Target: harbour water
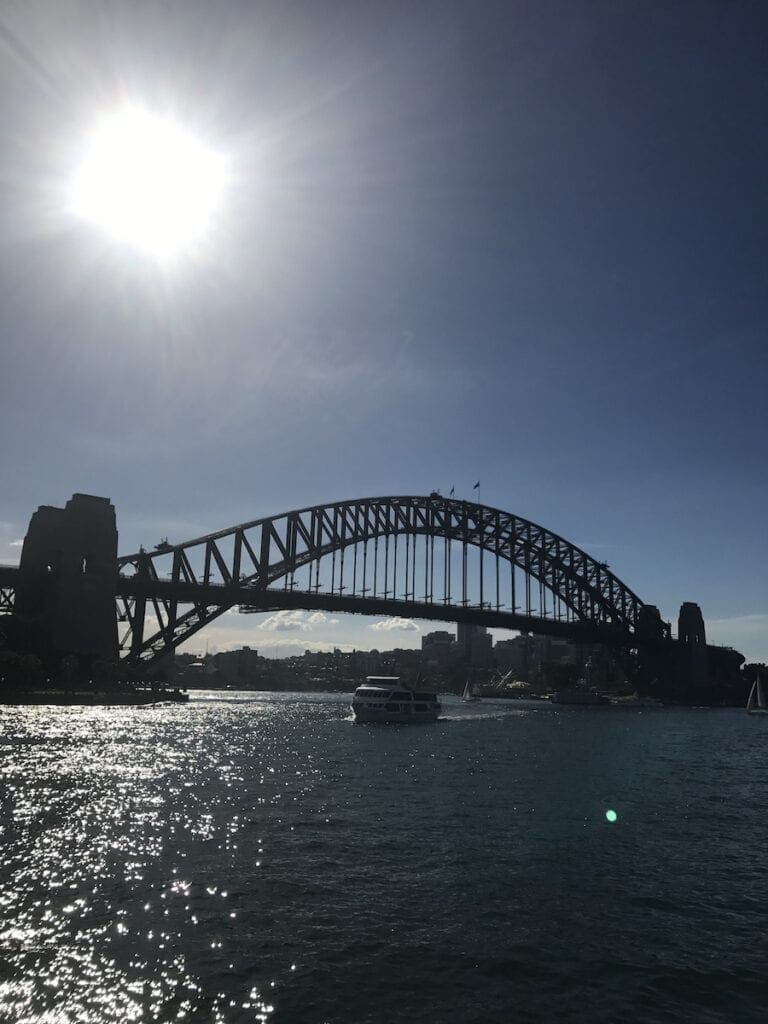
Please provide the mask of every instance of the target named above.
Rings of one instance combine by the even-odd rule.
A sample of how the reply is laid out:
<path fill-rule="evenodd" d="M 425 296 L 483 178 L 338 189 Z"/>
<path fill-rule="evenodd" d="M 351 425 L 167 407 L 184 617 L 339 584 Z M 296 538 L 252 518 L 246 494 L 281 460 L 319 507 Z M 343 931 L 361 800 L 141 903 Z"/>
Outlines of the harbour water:
<path fill-rule="evenodd" d="M 768 1006 L 768 816 L 768 723 L 738 711 L 576 708 L 509 702 L 466 704 L 449 698 L 436 725 L 355 727 L 343 695 L 197 693 L 187 706 L 147 708 L 7 707 L 1 710 L 0 1020 L 9 1024 L 109 1024 L 126 1021 L 273 1022 L 280 1024 L 468 1024 L 484 1022 L 677 1022 L 763 1024 Z"/>

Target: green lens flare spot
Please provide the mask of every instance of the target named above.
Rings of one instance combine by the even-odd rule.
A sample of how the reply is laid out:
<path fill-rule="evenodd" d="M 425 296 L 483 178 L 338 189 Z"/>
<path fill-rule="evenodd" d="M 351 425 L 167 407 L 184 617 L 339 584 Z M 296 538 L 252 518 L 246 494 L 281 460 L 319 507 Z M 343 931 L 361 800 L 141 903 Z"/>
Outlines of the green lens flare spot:
<path fill-rule="evenodd" d="M 612 823 L 617 821 L 618 816 L 616 811 L 612 809 L 608 809 L 605 813 L 605 818 L 606 816 L 607 821 Z"/>

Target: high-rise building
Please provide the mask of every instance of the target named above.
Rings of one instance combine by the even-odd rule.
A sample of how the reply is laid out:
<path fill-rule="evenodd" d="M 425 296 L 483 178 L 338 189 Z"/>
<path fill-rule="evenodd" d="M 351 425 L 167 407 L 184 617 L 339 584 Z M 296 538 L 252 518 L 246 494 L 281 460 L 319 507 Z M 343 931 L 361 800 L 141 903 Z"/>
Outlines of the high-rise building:
<path fill-rule="evenodd" d="M 425 665 L 430 664 L 441 667 L 445 667 L 456 661 L 458 656 L 458 648 L 453 634 L 447 631 L 435 631 L 422 636 L 421 646 L 422 650 L 422 659 Z"/>
<path fill-rule="evenodd" d="M 493 640 L 486 627 L 470 624 L 458 623 L 457 628 L 457 644 L 459 651 L 459 657 L 466 661 L 468 665 L 478 668 L 484 668 L 491 667 L 493 662 Z"/>

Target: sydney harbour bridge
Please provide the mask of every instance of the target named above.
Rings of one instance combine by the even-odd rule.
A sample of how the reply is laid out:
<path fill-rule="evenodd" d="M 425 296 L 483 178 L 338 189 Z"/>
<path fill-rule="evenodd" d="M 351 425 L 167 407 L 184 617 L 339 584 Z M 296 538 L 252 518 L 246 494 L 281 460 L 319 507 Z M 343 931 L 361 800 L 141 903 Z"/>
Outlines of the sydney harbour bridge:
<path fill-rule="evenodd" d="M 254 613 L 288 609 L 324 610 L 470 623 L 606 644 L 618 651 L 643 651 L 650 671 L 661 672 L 672 661 L 688 675 L 705 672 L 706 646 L 703 621 L 696 605 L 683 604 L 677 640 L 655 606 L 645 603 L 604 563 L 550 530 L 512 513 L 432 492 L 426 496 L 387 496 L 338 501 L 265 517 L 179 543 L 164 542 L 118 556 L 115 511 L 108 499 L 76 494 L 63 509 L 43 505 L 31 518 L 19 565 L 0 569 L 0 628 L 27 649 L 95 657 L 120 657 L 148 672 L 158 668 L 176 648 L 231 608 Z"/>

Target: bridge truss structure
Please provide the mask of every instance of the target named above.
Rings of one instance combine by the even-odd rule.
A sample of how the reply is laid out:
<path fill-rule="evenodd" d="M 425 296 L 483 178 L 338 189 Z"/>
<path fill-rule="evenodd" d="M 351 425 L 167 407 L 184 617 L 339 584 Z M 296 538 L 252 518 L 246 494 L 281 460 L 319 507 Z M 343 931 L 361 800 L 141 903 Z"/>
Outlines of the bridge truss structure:
<path fill-rule="evenodd" d="M 670 627 L 603 563 L 558 535 L 530 521 L 499 509 L 432 494 L 428 496 L 372 497 L 318 505 L 260 519 L 179 544 L 162 543 L 154 549 L 120 557 L 117 590 L 122 655 L 149 668 L 159 663 L 174 649 L 226 611 L 261 612 L 295 609 L 393 615 L 504 627 L 623 646 L 636 646 L 651 618 L 656 639 L 669 640 Z"/>

